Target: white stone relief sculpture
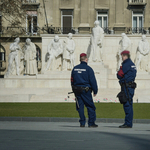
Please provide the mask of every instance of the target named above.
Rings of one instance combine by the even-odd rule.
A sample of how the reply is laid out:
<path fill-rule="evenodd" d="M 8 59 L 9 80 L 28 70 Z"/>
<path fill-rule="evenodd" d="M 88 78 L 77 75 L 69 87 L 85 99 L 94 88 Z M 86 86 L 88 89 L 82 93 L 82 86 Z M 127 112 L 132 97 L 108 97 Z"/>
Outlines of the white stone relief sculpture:
<path fill-rule="evenodd" d="M 13 41 L 15 42 L 10 45 L 10 51 L 11 51 L 8 58 L 8 69 L 5 75 L 5 77 L 9 77 L 7 76 L 12 75 L 13 71 L 13 62 L 15 62 L 16 74 L 16 75 L 20 75 L 19 64 L 20 66 L 19 61 L 20 63 L 19 58 L 19 51 L 22 51 L 19 45 L 20 39 L 21 38 L 17 38 Z"/>
<path fill-rule="evenodd" d="M 119 43 L 120 46 L 118 54 L 118 60 L 117 69 L 118 71 L 120 67 L 122 62 L 121 53 L 122 51 L 126 50 L 130 51 L 131 45 L 131 41 L 127 36 L 125 33 L 123 33 L 121 34 L 122 38 Z"/>
<path fill-rule="evenodd" d="M 32 40 L 28 38 L 27 40 L 26 38 L 26 43 L 23 50 L 24 54 L 25 68 L 25 74 L 28 75 L 37 75 L 38 70 L 37 72 L 36 54 L 36 48 L 35 44 L 30 41 Z"/>
<path fill-rule="evenodd" d="M 75 65 L 74 60 L 74 55 L 75 47 L 75 43 L 73 39 L 72 38 L 73 34 L 72 36 L 72 33 L 69 33 L 67 38 L 68 39 L 64 40 L 64 44 L 63 59 L 63 70 L 69 70 L 73 69 L 74 65 Z"/>
<path fill-rule="evenodd" d="M 22 50 L 20 51 L 18 51 L 18 57 L 19 71 L 20 75 L 23 75 L 24 73 L 24 55 Z M 15 75 L 17 74 L 16 69 L 15 61 L 13 61 L 12 66 L 12 73 L 10 74 Z"/>
<path fill-rule="evenodd" d="M 48 46 L 48 61 L 46 69 L 46 71 L 49 70 L 60 70 L 58 71 L 62 70 L 62 60 L 63 48 L 62 44 L 59 39 L 59 37 L 60 36 L 56 35 L 53 40 L 52 40 Z"/>
<path fill-rule="evenodd" d="M 149 62 L 148 62 L 149 60 L 148 55 L 150 51 L 149 42 L 147 40 L 145 35 L 142 35 L 142 39 L 139 43 L 137 50 L 135 62 L 137 69 L 140 69 L 144 71 L 148 71 L 149 70 L 148 68 Z"/>
<path fill-rule="evenodd" d="M 92 35 L 90 41 L 90 45 L 91 45 L 88 49 L 87 54 L 89 58 L 89 61 L 97 62 L 101 62 L 103 61 L 102 59 L 102 55 L 103 51 L 102 53 L 103 43 L 104 35 L 104 31 L 99 25 L 99 21 L 96 21 L 94 22 L 95 26 L 92 30 Z"/>

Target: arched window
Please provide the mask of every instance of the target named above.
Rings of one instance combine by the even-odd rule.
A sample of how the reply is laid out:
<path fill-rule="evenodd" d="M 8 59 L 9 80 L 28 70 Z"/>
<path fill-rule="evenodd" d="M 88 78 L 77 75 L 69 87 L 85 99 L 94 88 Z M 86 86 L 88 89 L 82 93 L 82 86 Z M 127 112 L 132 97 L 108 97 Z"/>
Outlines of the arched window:
<path fill-rule="evenodd" d="M 41 66 L 42 68 L 41 63 L 41 51 L 40 47 L 36 45 L 36 54 L 37 66 L 39 73 L 41 70 Z"/>
<path fill-rule="evenodd" d="M 3 46 L 1 44 L 0 46 L 0 61 L 5 61 L 5 50 Z"/>
<path fill-rule="evenodd" d="M 5 55 L 5 49 L 1 44 L 0 46 L 0 69 L 1 71 L 6 69 L 5 58 L 6 53 Z"/>
<path fill-rule="evenodd" d="M 36 59 L 37 61 L 41 61 L 41 48 L 40 50 L 39 46 L 36 45 Z"/>

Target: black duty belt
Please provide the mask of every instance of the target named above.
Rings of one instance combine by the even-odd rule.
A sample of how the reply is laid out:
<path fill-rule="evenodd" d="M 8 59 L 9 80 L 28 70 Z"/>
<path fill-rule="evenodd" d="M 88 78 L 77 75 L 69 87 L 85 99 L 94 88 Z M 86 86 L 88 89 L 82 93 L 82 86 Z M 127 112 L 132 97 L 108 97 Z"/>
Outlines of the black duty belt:
<path fill-rule="evenodd" d="M 138 85 L 134 82 L 128 82 L 126 83 L 120 83 L 121 87 L 122 86 L 126 85 L 127 88 L 134 88 L 134 90 L 137 86 Z"/>
<path fill-rule="evenodd" d="M 82 93 L 84 90 L 86 92 L 91 91 L 92 93 L 92 89 L 90 87 L 86 87 L 76 86 L 72 86 L 72 89 L 74 93 Z"/>

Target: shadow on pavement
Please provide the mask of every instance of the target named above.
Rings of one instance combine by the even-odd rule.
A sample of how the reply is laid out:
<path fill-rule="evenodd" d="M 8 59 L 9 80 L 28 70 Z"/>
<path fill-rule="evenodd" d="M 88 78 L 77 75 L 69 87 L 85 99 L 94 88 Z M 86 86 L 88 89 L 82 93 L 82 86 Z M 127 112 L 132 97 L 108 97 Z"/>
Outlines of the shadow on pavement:
<path fill-rule="evenodd" d="M 121 134 L 116 133 L 96 132 L 83 132 L 76 130 L 78 131 L 47 131 L 35 130 L 37 131 L 29 130 L 0 130 L 0 150 L 53 150 L 86 150 L 84 149 L 91 150 L 143 150 L 149 150 L 150 148 L 150 137 L 149 135 L 139 134 L 127 134 L 119 133 Z"/>
<path fill-rule="evenodd" d="M 103 126 L 101 127 L 113 128 L 119 128 L 119 126 Z"/>
<path fill-rule="evenodd" d="M 68 127 L 79 128 L 79 126 L 70 126 L 64 125 L 66 126 L 60 126 L 62 127 L 66 127 L 67 128 Z"/>

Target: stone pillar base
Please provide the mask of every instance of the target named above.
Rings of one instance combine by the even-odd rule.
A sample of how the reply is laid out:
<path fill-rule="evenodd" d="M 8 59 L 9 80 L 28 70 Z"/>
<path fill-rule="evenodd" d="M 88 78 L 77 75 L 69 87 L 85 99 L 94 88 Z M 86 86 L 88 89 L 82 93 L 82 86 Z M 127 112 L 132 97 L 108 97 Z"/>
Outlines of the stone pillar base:
<path fill-rule="evenodd" d="M 114 27 L 114 31 L 116 35 L 117 34 L 125 33 L 125 27 Z"/>
<path fill-rule="evenodd" d="M 81 23 L 79 27 L 78 30 L 79 28 L 79 33 L 82 34 L 90 34 L 91 33 L 91 29 L 88 23 L 82 23 L 82 25 Z"/>

